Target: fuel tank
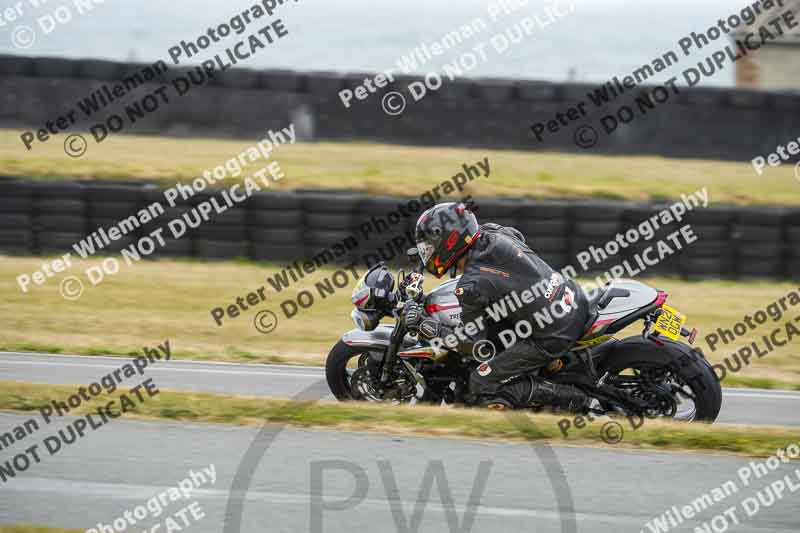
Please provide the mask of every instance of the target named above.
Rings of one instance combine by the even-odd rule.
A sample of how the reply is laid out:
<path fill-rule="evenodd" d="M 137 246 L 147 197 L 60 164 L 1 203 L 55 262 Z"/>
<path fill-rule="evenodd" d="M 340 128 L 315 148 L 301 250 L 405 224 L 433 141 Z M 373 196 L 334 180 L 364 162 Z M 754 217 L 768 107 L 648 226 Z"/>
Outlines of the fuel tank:
<path fill-rule="evenodd" d="M 460 279 L 460 275 L 459 277 L 446 281 L 431 291 L 425 298 L 425 308 L 426 314 L 436 319 L 441 323 L 453 327 L 459 325 L 461 320 L 461 307 L 455 294 L 455 290 Z"/>

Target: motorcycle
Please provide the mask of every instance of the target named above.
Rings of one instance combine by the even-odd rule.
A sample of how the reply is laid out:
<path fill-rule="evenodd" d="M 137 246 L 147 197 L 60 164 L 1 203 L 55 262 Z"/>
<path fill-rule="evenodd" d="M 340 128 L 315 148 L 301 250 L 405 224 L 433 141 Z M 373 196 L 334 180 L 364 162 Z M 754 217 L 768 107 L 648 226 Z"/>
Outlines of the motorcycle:
<path fill-rule="evenodd" d="M 653 418 L 662 417 L 683 421 L 714 422 L 721 408 L 721 386 L 711 366 L 700 352 L 691 348 L 698 331 L 685 328 L 686 316 L 666 304 L 668 293 L 634 280 L 616 280 L 586 294 L 591 309 L 583 334 L 573 348 L 534 373 L 552 382 L 575 386 L 594 399 L 589 409 L 591 413 Z M 486 361 L 483 353 L 460 353 L 408 330 L 402 321 L 402 308 L 411 301 L 420 303 L 426 314 L 453 328 L 461 325 L 460 307 L 455 291 L 459 278 L 452 278 L 425 294 L 422 288 L 422 270 L 416 249 L 407 252 L 418 265 L 407 277 L 401 269 L 396 275 L 402 281 L 393 291 L 383 291 L 381 314 L 374 323 L 365 324 L 357 309 L 351 314 L 358 328 L 345 333 L 329 353 L 326 362 L 326 379 L 336 399 L 407 404 L 421 403 L 450 405 L 463 403 L 470 372 Z M 621 339 L 613 336 L 636 322 L 643 322 L 642 334 Z M 354 304 L 369 287 L 367 283 L 368 271 L 353 291 Z M 395 317 L 395 325 L 377 324 L 385 316 Z M 545 405 L 514 406 L 537 411 L 550 407 Z M 382 262 L 371 269 L 382 269 L 392 276 Z"/>

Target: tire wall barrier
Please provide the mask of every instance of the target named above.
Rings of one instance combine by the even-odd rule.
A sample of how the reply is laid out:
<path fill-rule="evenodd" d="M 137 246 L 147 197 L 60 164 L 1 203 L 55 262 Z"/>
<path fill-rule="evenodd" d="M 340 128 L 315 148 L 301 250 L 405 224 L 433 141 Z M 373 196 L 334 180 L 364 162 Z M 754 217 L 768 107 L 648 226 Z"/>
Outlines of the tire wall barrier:
<path fill-rule="evenodd" d="M 590 152 L 610 154 L 645 154 L 744 161 L 773 150 L 779 144 L 798 135 L 795 118 L 800 110 L 800 95 L 702 87 L 684 88 L 651 110 L 637 110 L 635 120 L 606 135 L 600 128 L 602 117 L 617 114 L 622 104 L 636 109 L 635 99 L 652 90 L 653 86 L 640 86 L 597 108 L 586 96 L 599 85 L 491 79 L 446 79 L 441 88 L 415 103 L 406 87 L 415 77 L 395 75 L 395 82 L 362 101 L 353 98 L 350 108 L 344 107 L 337 93 L 345 87 L 352 90 L 370 74 L 268 70 L 230 69 L 191 87 L 184 96 L 173 97 L 156 111 L 136 120 L 124 133 L 245 138 L 261 137 L 267 131 L 295 123 L 301 140 L 365 140 L 388 143 L 499 148 L 587 153 L 575 145 L 575 131 L 586 122 L 600 130 L 600 141 Z M 190 68 L 172 68 L 151 81 L 146 81 L 109 105 L 87 116 L 76 104 L 103 87 L 113 90 L 121 81 L 151 65 L 102 61 L 0 55 L 0 127 L 34 130 L 74 109 L 76 123 L 66 131 L 84 131 L 150 96 L 158 88 L 188 74 Z M 541 142 L 534 137 L 530 125 L 555 119 L 581 101 L 587 104 L 587 116 L 553 133 L 547 132 Z M 399 90 L 409 102 L 401 116 L 388 116 L 381 110 L 382 95 Z"/>
<path fill-rule="evenodd" d="M 405 266 L 405 251 L 413 245 L 413 229 L 417 217 L 391 216 L 407 198 L 360 195 L 348 192 L 264 192 L 255 194 L 243 204 L 222 212 L 176 239 L 166 225 L 210 197 L 205 191 L 174 207 L 168 207 L 161 190 L 151 184 L 111 184 L 100 182 L 45 182 L 0 177 L 0 253 L 12 255 L 47 254 L 70 252 L 77 258 L 73 245 L 99 228 L 120 227 L 120 221 L 159 201 L 166 212 L 120 237 L 97 253 L 104 255 L 117 254 L 162 227 L 165 244 L 148 257 L 196 257 L 210 260 L 241 258 L 282 263 L 313 261 L 329 252 L 323 263 L 344 264 L 384 261 Z M 634 244 L 598 264 L 592 261 L 590 273 L 601 274 L 626 260 L 635 265 L 634 256 L 688 222 L 699 239 L 641 274 L 678 275 L 687 278 L 734 278 L 800 279 L 800 209 L 720 207 L 694 210 L 681 223 L 661 228 L 651 240 Z M 600 249 L 620 232 L 634 227 L 663 209 L 667 205 L 590 201 L 539 201 L 504 198 L 476 198 L 479 221 L 514 226 L 525 235 L 529 245 L 556 269 L 570 264 L 582 272 L 575 255 L 593 246 Z M 353 246 L 340 246 L 336 253 L 330 253 L 337 243 L 350 241 Z"/>

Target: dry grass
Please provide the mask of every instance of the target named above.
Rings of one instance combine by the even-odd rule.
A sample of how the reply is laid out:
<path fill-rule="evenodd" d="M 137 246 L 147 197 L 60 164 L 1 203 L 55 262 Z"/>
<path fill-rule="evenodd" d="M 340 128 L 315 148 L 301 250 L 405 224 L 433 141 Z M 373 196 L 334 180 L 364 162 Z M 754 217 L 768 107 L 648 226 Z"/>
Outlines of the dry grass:
<path fill-rule="evenodd" d="M 97 262 L 77 262 L 70 273 L 82 276 L 87 287 L 79 301 L 65 301 L 59 294 L 59 276 L 23 295 L 15 283 L 16 275 L 40 268 L 43 258 L 0 257 L 0 349 L 62 353 L 109 354 L 137 353 L 144 347 L 170 338 L 175 356 L 187 358 L 249 362 L 295 362 L 303 364 L 320 364 L 342 333 L 352 328 L 350 294 L 354 279 L 349 273 L 350 285 L 323 300 L 313 285 L 332 274 L 333 269 L 324 269 L 277 295 L 265 278 L 278 269 L 275 265 L 237 262 L 205 263 L 186 261 L 148 261 L 121 267 L 120 273 L 91 288 L 82 271 Z M 732 344 L 711 352 L 702 340 L 704 335 L 720 327 L 731 328 L 746 315 L 797 288 L 793 283 L 716 281 L 694 282 L 657 278 L 647 282 L 670 292 L 669 303 L 689 316 L 689 324 L 701 331 L 698 342 L 712 361 L 717 361 L 774 329 L 779 324 L 770 322 Z M 755 386 L 800 386 L 800 344 L 794 342 L 751 364 L 725 385 L 740 384 Z M 211 320 L 210 309 L 228 304 L 262 286 L 266 286 L 267 301 L 218 326 Z M 306 288 L 316 295 L 316 304 L 287 320 L 280 311 L 280 302 Z M 268 335 L 260 334 L 252 325 L 257 311 L 271 309 L 280 317 L 277 330 Z M 790 309 L 782 323 L 800 314 L 800 309 Z M 625 332 L 631 336 L 640 333 L 640 323 Z"/>
<path fill-rule="evenodd" d="M 648 420 L 634 430 L 627 420 L 619 419 L 623 441 L 608 445 L 603 439 L 603 427 L 609 420 L 603 416 L 580 428 L 570 428 L 565 437 L 558 425 L 561 417 L 550 415 L 533 415 L 517 412 L 508 414 L 484 410 L 414 406 L 397 407 L 362 403 L 316 403 L 237 396 L 160 391 L 156 396 L 137 403 L 135 409 L 126 414 L 147 419 L 166 419 L 193 422 L 208 422 L 241 425 L 261 425 L 265 423 L 287 424 L 291 426 L 331 428 L 347 430 L 473 438 L 482 440 L 548 441 L 556 443 L 629 448 L 703 451 L 766 457 L 800 439 L 800 430 L 785 428 L 707 425 Z M 19 411 L 32 411 L 48 401 L 74 393 L 76 387 L 26 384 L 14 382 L 0 382 L 0 409 Z M 94 412 L 110 400 L 102 395 L 80 405 L 74 414 Z"/>
<path fill-rule="evenodd" d="M 710 189 L 712 202 L 800 205 L 800 195 L 791 164 L 769 169 L 758 177 L 749 163 L 744 163 L 640 157 L 528 152 L 505 150 L 413 147 L 364 143 L 303 143 L 282 146 L 273 153 L 287 176 L 275 186 L 283 188 L 348 188 L 378 194 L 421 194 L 458 172 L 463 163 L 473 163 L 485 157 L 490 158 L 491 178 L 470 183 L 466 192 L 477 196 L 568 197 L 596 197 L 644 200 L 671 198 L 706 187 Z M 237 155 L 257 140 L 244 141 L 123 136 L 111 137 L 99 145 L 90 140 L 87 154 L 79 159 L 69 158 L 63 151 L 64 135 L 57 135 L 27 151 L 19 139 L 19 130 L 0 130 L 0 174 L 58 178 L 86 178 L 155 179 L 171 185 L 180 180 L 189 180 Z M 250 174 L 260 169 L 256 163 L 250 166 Z"/>
<path fill-rule="evenodd" d="M 18 524 L 16 525 L 0 525 L 0 533 L 81 533 L 85 530 L 73 529 L 54 528 L 38 526 L 27 524 Z"/>

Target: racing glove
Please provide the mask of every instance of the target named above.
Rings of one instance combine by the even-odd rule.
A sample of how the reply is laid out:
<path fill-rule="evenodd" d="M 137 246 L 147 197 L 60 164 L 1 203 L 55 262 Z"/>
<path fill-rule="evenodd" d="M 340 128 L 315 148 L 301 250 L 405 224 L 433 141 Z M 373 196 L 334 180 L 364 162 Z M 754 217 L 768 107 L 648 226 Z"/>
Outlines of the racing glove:
<path fill-rule="evenodd" d="M 422 310 L 419 304 L 410 301 L 405 304 L 402 313 L 402 319 L 405 326 L 409 331 L 419 331 L 419 326 L 422 320 Z"/>

